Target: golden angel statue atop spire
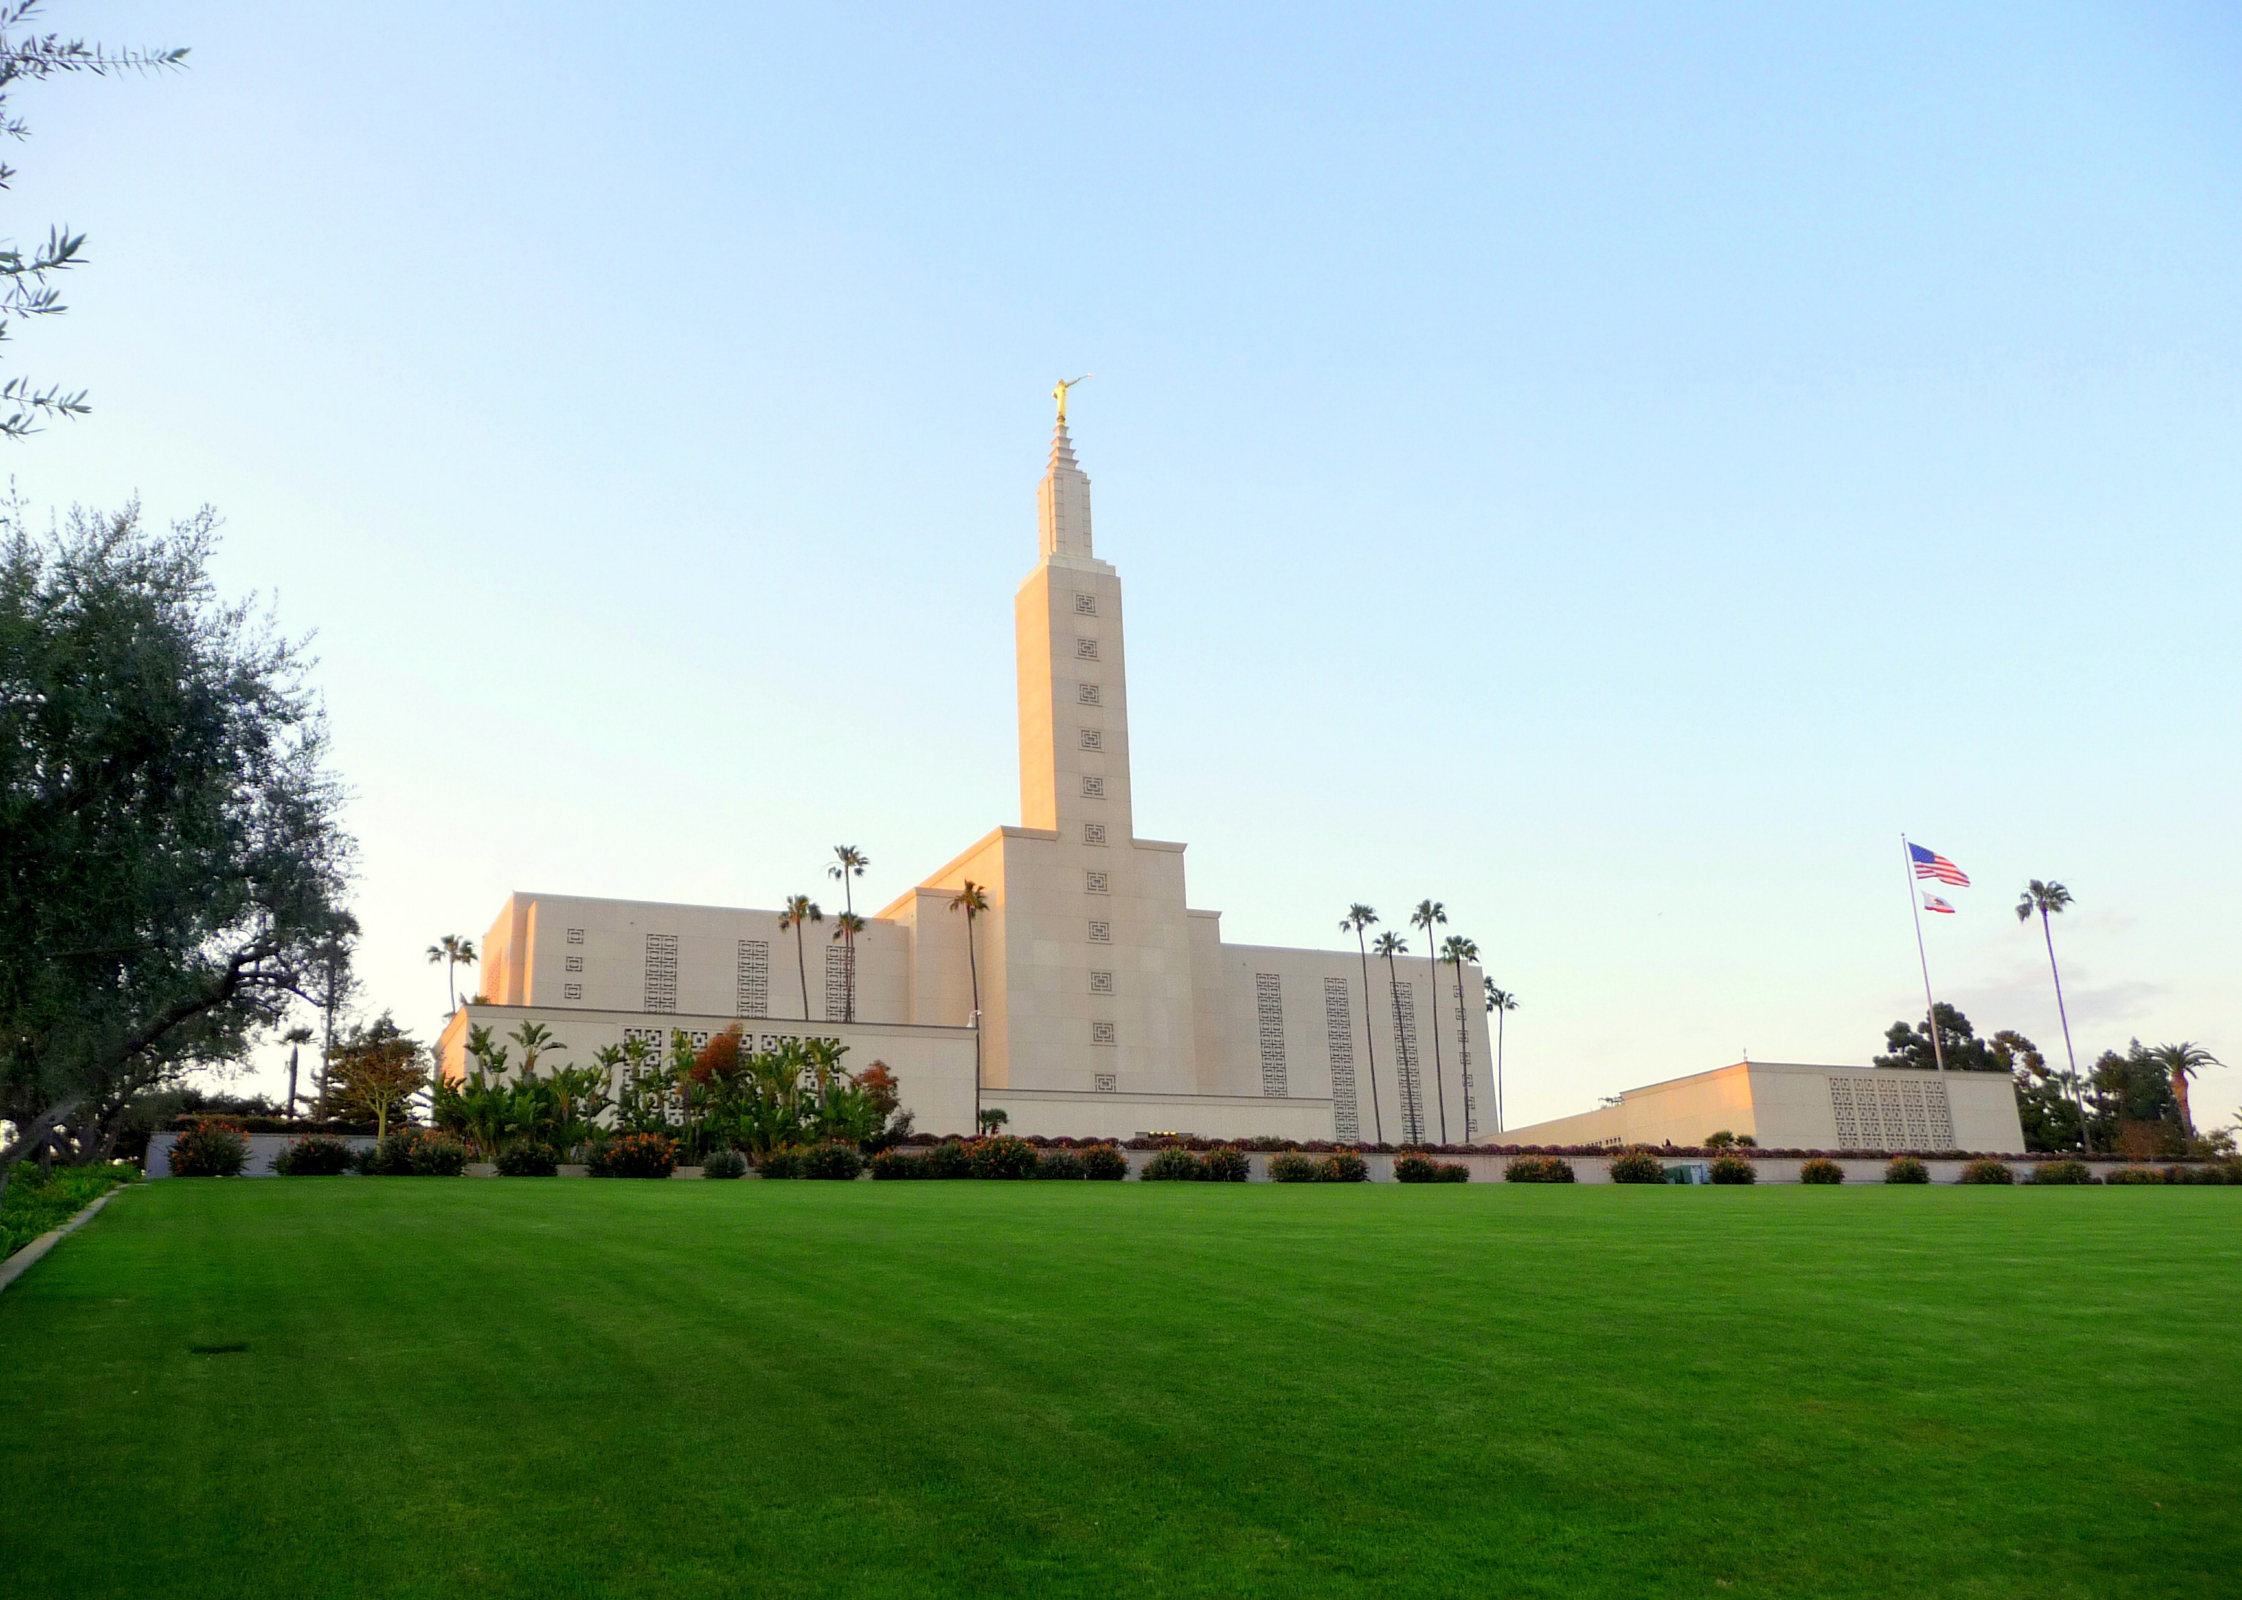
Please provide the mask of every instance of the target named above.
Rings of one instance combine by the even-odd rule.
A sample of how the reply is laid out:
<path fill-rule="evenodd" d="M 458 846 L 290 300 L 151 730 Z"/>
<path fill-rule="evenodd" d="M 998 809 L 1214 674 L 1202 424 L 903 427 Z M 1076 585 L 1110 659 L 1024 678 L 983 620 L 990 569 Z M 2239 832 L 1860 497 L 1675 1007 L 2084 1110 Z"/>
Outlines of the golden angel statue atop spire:
<path fill-rule="evenodd" d="M 1094 374 L 1087 374 L 1072 380 L 1062 380 L 1054 387 L 1053 394 L 1057 404 L 1057 423 L 1062 426 L 1066 423 L 1068 396 L 1071 388 L 1087 380 Z"/>

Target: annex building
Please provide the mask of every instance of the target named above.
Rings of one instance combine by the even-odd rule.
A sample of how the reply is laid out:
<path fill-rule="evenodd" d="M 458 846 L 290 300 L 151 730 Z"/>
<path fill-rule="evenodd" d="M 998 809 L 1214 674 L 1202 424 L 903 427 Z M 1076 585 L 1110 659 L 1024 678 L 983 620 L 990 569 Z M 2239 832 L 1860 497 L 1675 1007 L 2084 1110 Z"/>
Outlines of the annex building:
<path fill-rule="evenodd" d="M 1718 1129 L 1753 1137 L 1764 1149 L 2023 1152 L 2025 1147 L 2012 1081 L 2006 1072 L 1934 1071 L 1747 1061 L 1622 1092 L 1617 1102 L 1585 1113 L 1508 1130 L 1504 1140 L 1523 1145 L 1696 1146 Z"/>
<path fill-rule="evenodd" d="M 1061 386 L 1058 422 L 1038 495 L 1040 555 L 1014 597 L 1021 802 L 1019 824 L 996 827 L 878 913 L 855 939 L 853 964 L 827 922 L 798 939 L 776 912 L 515 892 L 483 942 L 484 995 L 453 1015 L 438 1048 L 446 1076 L 462 1074 L 470 1027 L 506 1034 L 528 1019 L 547 1025 L 580 1064 L 600 1047 L 637 1038 L 665 1047 L 681 1032 L 697 1041 L 736 1024 L 764 1047 L 789 1033 L 839 1039 L 853 1071 L 885 1061 L 923 1133 L 971 1132 L 977 1073 L 982 1104 L 1006 1110 L 1010 1133 L 1121 1137 L 1169 1130 L 1213 1137 L 1462 1142 L 1491 1134 L 1491 1060 L 1479 968 L 1416 957 L 1364 965 L 1358 952 L 1239 946 L 1222 940 L 1221 913 L 1188 905 L 1184 844 L 1140 837 L 1133 822 L 1123 583 L 1093 549 L 1091 485 L 1072 449 Z M 989 908 L 970 919 L 951 904 L 968 880 L 985 891 Z"/>

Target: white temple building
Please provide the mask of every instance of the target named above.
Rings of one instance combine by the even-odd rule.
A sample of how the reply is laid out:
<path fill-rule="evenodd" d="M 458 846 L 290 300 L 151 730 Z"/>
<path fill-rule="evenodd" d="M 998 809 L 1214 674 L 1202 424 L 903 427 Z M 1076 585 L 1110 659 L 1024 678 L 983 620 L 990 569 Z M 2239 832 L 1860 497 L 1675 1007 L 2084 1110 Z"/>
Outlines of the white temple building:
<path fill-rule="evenodd" d="M 462 1073 L 469 1027 L 507 1034 L 527 1019 L 546 1025 L 580 1064 L 601 1046 L 637 1037 L 665 1047 L 681 1031 L 697 1040 L 738 1023 L 753 1042 L 806 1034 L 843 1041 L 851 1071 L 886 1062 L 921 1133 L 970 1133 L 979 1103 L 1006 1111 L 1011 1133 L 1124 1137 L 1151 1132 L 1419 1143 L 1475 1141 L 1492 1135 L 1491 1059 L 1479 968 L 1412 957 L 1364 962 L 1360 953 L 1231 945 L 1221 939 L 1221 913 L 1188 907 L 1184 844 L 1138 837 L 1133 824 L 1123 594 L 1117 569 L 1094 554 L 1090 481 L 1073 454 L 1061 386 L 1058 425 L 1039 492 L 1040 556 L 1015 596 L 1021 823 L 995 828 L 877 914 L 855 939 L 853 965 L 831 922 L 783 930 L 779 912 L 514 892 L 483 942 L 484 995 L 454 1014 L 438 1048 L 446 1075 Z M 969 880 L 986 892 L 987 909 L 970 918 L 952 904 Z"/>

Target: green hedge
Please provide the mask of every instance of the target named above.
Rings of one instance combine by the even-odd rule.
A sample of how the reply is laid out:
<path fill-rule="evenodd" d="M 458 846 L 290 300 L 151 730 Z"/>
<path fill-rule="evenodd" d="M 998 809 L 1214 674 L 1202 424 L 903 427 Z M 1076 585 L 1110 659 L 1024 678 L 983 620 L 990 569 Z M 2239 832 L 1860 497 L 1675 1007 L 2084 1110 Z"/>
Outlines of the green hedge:
<path fill-rule="evenodd" d="M 57 1167 L 43 1183 L 36 1163 L 19 1163 L 0 1207 L 0 1260 L 64 1223 L 85 1206 L 120 1184 L 136 1180 L 141 1175 L 137 1167 L 123 1162 L 77 1167 Z"/>

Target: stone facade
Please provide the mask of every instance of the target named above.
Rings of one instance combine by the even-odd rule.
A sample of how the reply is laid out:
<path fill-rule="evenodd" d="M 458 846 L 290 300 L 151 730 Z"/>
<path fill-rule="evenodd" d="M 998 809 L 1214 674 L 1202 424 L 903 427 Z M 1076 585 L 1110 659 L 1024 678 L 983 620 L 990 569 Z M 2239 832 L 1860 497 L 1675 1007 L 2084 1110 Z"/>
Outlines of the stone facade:
<path fill-rule="evenodd" d="M 1718 1129 L 1752 1136 L 1760 1147 L 1774 1149 L 2023 1152 L 2024 1143 L 2012 1085 L 2006 1073 L 1936 1072 L 1783 1063 L 1745 1062 L 1624 1092 L 1616 1106 L 1510 1130 L 1504 1140 L 1521 1145 L 1696 1146 Z"/>
<path fill-rule="evenodd" d="M 1491 1052 L 1477 966 L 1439 966 L 1421 955 L 1363 969 L 1359 953 L 1224 945 L 1218 913 L 1188 907 L 1183 844 L 1137 837 L 1133 819 L 1122 585 L 1116 568 L 1094 556 L 1090 489 L 1061 418 L 1038 495 L 1040 558 L 1014 596 L 1022 825 L 997 828 L 868 920 L 850 959 L 827 925 L 782 932 L 777 912 L 515 893 L 483 944 L 485 1004 L 462 1008 L 441 1042 L 444 1071 L 462 1071 L 467 1027 L 535 1019 L 555 1030 L 578 1061 L 628 1028 L 699 1031 L 733 1022 L 811 1028 L 849 1043 L 851 1067 L 887 1060 L 923 1132 L 969 1131 L 976 1022 L 983 1104 L 1004 1108 L 1013 1133 L 1123 1137 L 1162 1130 L 1225 1137 L 1457 1142 L 1492 1136 Z M 950 903 L 969 880 L 990 904 L 972 923 Z"/>

